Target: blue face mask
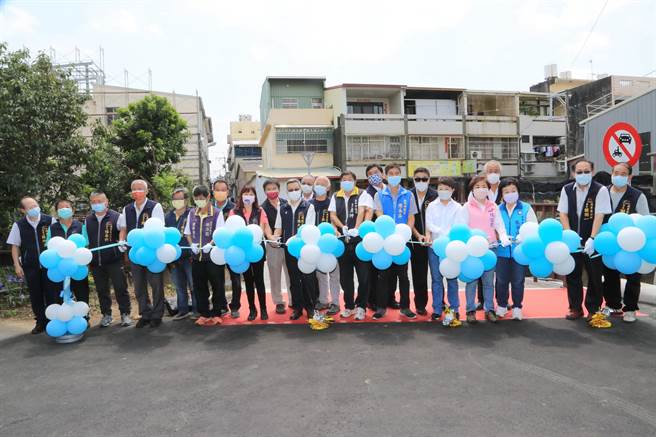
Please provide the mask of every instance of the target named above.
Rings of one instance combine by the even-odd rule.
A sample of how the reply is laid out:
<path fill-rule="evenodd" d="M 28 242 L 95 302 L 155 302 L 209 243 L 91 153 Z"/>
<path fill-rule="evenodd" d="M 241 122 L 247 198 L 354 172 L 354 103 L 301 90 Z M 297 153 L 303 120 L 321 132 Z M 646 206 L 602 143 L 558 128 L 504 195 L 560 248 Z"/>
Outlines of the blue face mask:
<path fill-rule="evenodd" d="M 38 217 L 41 211 L 39 206 L 32 208 L 27 211 L 27 215 L 30 217 L 35 218 L 33 217 Z"/>
<path fill-rule="evenodd" d="M 575 177 L 576 183 L 582 186 L 584 186 L 589 185 L 592 180 L 592 174 L 590 173 L 584 173 L 580 174 L 576 174 Z"/>
<path fill-rule="evenodd" d="M 617 187 L 620 188 L 625 187 L 628 183 L 628 178 L 627 176 L 613 175 L 612 178 L 612 184 Z"/>
<path fill-rule="evenodd" d="M 105 204 L 103 203 L 92 203 L 91 206 L 92 210 L 97 213 L 100 213 L 104 211 L 105 209 Z"/>
<path fill-rule="evenodd" d="M 346 191 L 344 192 L 349 192 L 353 190 L 354 188 L 354 182 L 352 181 L 341 181 L 340 185 L 342 190 Z"/>
<path fill-rule="evenodd" d="M 65 207 L 67 208 L 61 208 L 57 210 L 58 217 L 62 219 L 68 219 L 72 217 L 73 216 L 73 212 L 71 208 Z"/>
<path fill-rule="evenodd" d="M 322 196 L 326 194 L 327 192 L 327 188 L 321 185 L 315 185 L 314 187 L 314 191 L 317 196 Z"/>
<path fill-rule="evenodd" d="M 388 184 L 393 187 L 395 187 L 399 185 L 401 181 L 401 176 L 399 175 L 395 176 L 388 176 Z"/>
<path fill-rule="evenodd" d="M 375 186 L 379 185 L 382 181 L 382 176 L 378 173 L 377 173 L 369 176 L 368 177 L 368 181 L 370 185 Z"/>

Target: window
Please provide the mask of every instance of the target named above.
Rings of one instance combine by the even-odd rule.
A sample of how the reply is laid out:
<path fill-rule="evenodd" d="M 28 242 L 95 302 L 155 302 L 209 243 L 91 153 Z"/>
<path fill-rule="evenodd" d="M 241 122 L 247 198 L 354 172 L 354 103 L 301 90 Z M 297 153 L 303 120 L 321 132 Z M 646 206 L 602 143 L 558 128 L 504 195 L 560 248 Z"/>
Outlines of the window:
<path fill-rule="evenodd" d="M 234 157 L 251 158 L 257 158 L 262 156 L 261 149 L 259 146 L 237 146 L 234 150 Z"/>
<path fill-rule="evenodd" d="M 411 160 L 431 160 L 454 159 L 464 159 L 463 139 L 459 137 L 427 136 L 409 136 L 409 152 Z"/>
<path fill-rule="evenodd" d="M 347 112 L 350 114 L 384 114 L 384 104 L 381 102 L 347 102 Z"/>
<path fill-rule="evenodd" d="M 392 137 L 380 136 L 349 136 L 346 138 L 347 144 L 347 160 L 352 161 L 376 160 L 387 159 L 405 159 L 404 144 L 404 137 L 396 136 Z"/>
<path fill-rule="evenodd" d="M 294 109 L 298 108 L 298 99 L 296 98 L 291 98 L 287 97 L 289 98 L 280 98 L 281 108 L 286 109 Z"/>
<path fill-rule="evenodd" d="M 315 152 L 318 153 L 331 153 L 333 144 L 333 133 L 332 128 L 281 128 L 276 130 L 276 148 L 278 154 L 291 153 Z"/>
<path fill-rule="evenodd" d="M 111 124 L 117 117 L 118 119 L 118 115 L 117 113 L 119 108 L 117 107 L 107 107 L 105 108 L 107 124 Z"/>
<path fill-rule="evenodd" d="M 530 143 L 530 136 L 528 135 L 522 135 L 521 139 L 522 143 Z"/>
<path fill-rule="evenodd" d="M 489 159 L 506 160 L 514 160 L 518 158 L 518 150 L 519 148 L 517 138 L 509 137 L 471 137 L 469 140 L 469 148 L 470 152 L 478 151 L 480 155 L 480 159 L 489 160 Z"/>
<path fill-rule="evenodd" d="M 322 109 L 323 107 L 323 103 L 322 98 L 312 98 L 311 101 L 311 107 L 314 109 Z"/>
<path fill-rule="evenodd" d="M 632 85 L 632 81 L 630 80 L 626 80 L 623 79 L 619 80 L 619 86 L 624 88 L 625 87 L 631 87 Z"/>
<path fill-rule="evenodd" d="M 460 137 L 445 137 L 445 143 L 447 148 L 448 154 L 448 159 L 465 159 L 465 152 L 463 144 L 464 143 L 464 139 Z"/>

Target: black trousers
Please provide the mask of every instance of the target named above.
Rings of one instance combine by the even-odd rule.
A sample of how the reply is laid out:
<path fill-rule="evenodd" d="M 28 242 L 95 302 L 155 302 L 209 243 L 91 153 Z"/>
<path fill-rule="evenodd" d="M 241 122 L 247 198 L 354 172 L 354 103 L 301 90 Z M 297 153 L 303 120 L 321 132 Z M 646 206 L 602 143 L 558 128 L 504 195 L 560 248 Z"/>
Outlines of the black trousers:
<path fill-rule="evenodd" d="M 209 260 L 205 261 L 194 260 L 192 263 L 192 274 L 193 286 L 196 293 L 198 310 L 201 316 L 206 317 L 212 317 L 219 316 L 221 309 L 227 308 L 227 302 L 225 290 L 225 269 L 223 265 L 218 265 Z M 210 292 L 209 285 L 212 289 L 212 295 L 211 297 L 212 307 L 210 310 Z"/>
<path fill-rule="evenodd" d="M 259 302 L 260 312 L 266 312 L 266 292 L 264 280 L 264 260 L 251 264 L 250 268 L 243 273 L 247 297 L 248 298 L 249 308 L 251 311 L 256 310 L 255 301 L 255 292 L 257 291 L 258 300 Z"/>
<path fill-rule="evenodd" d="M 477 300 L 480 305 L 483 305 L 484 303 L 483 284 L 483 283 L 481 278 L 479 278 L 477 282 Z"/>
<path fill-rule="evenodd" d="M 226 263 L 226 267 L 228 270 L 232 287 L 232 295 L 230 303 L 230 310 L 234 311 L 238 311 L 241 307 L 241 297 L 242 293 L 241 280 L 241 275 L 233 272 Z"/>
<path fill-rule="evenodd" d="M 373 262 L 365 262 L 369 270 L 368 273 L 368 296 L 367 301 L 369 306 L 373 308 L 377 308 L 377 291 L 379 284 L 379 276 L 381 272 L 373 266 Z"/>
<path fill-rule="evenodd" d="M 81 280 L 75 280 L 71 279 L 70 284 L 70 288 L 77 301 L 82 301 L 88 304 L 89 300 L 89 289 L 88 278 Z M 56 283 L 49 281 L 51 289 L 51 295 L 55 298 L 55 302 L 62 304 L 63 300 L 60 296 L 61 291 L 63 290 L 64 282 L 60 282 Z"/>
<path fill-rule="evenodd" d="M 415 309 L 420 310 L 425 309 L 428 303 L 428 253 L 429 247 L 414 244 L 410 246 L 411 254 L 411 269 L 413 282 Z"/>
<path fill-rule="evenodd" d="M 597 312 L 601 307 L 603 295 L 602 280 L 603 265 L 601 257 L 591 258 L 587 255 L 582 253 L 574 253 L 575 267 L 574 271 L 567 276 L 567 291 L 570 311 L 581 311 L 583 303 L 583 294 L 582 271 L 585 267 L 588 277 L 587 291 L 585 297 L 585 306 L 590 314 Z"/>
<path fill-rule="evenodd" d="M 400 305 L 401 309 L 407 309 L 410 307 L 409 290 L 408 264 L 398 265 L 393 263 L 388 269 L 381 271 L 378 277 L 377 297 L 376 298 L 378 308 L 386 308 L 394 297 L 397 282 L 398 280 L 400 295 Z M 390 289 L 393 291 L 390 296 Z"/>
<path fill-rule="evenodd" d="M 634 311 L 638 310 L 638 303 L 640 292 L 642 274 L 638 273 L 629 275 L 625 275 L 626 281 L 623 299 L 622 298 L 620 277 L 620 273 L 616 270 L 604 267 L 603 295 L 607 306 L 613 309 L 618 309 L 622 308 L 622 300 L 624 303 L 623 311 Z"/>
<path fill-rule="evenodd" d="M 354 309 L 356 305 L 361 308 L 366 309 L 370 293 L 370 288 L 369 279 L 371 268 L 371 264 L 358 259 L 355 253 L 355 248 L 360 239 L 352 239 L 345 246 L 344 254 L 338 259 L 340 278 L 340 285 L 344 293 L 345 309 Z M 354 269 L 358 279 L 358 292 L 357 299 L 354 299 Z"/>
<path fill-rule="evenodd" d="M 57 302 L 58 293 L 56 294 L 53 293 L 52 283 L 48 278 L 46 269 L 38 267 L 34 268 L 30 267 L 23 267 L 25 278 L 29 293 L 32 310 L 37 324 L 45 326 L 47 322 L 45 314 L 45 308 L 49 305 Z"/>
<path fill-rule="evenodd" d="M 122 264 L 119 260 L 115 262 L 98 266 L 91 266 L 91 272 L 94 279 L 96 289 L 98 296 L 101 312 L 104 315 L 112 315 L 112 304 L 110 286 L 110 280 L 114 291 L 115 297 L 121 314 L 130 314 L 131 310 L 131 304 L 125 275 L 122 269 Z"/>
<path fill-rule="evenodd" d="M 315 273 L 306 274 L 301 272 L 298 268 L 298 260 L 294 257 L 285 248 L 285 261 L 289 275 L 293 306 L 294 311 L 301 311 L 305 309 L 309 317 L 313 316 L 315 306 L 319 296 L 318 281 Z"/>

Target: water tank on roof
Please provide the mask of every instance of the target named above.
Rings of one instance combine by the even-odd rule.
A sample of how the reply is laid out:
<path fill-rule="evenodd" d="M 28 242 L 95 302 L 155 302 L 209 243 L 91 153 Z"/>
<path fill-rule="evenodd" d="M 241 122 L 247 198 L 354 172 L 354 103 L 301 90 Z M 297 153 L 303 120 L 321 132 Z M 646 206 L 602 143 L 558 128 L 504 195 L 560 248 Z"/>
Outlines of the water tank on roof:
<path fill-rule="evenodd" d="M 558 76 L 558 73 L 557 64 L 549 64 L 544 66 L 544 75 L 545 79 L 547 79 Z"/>

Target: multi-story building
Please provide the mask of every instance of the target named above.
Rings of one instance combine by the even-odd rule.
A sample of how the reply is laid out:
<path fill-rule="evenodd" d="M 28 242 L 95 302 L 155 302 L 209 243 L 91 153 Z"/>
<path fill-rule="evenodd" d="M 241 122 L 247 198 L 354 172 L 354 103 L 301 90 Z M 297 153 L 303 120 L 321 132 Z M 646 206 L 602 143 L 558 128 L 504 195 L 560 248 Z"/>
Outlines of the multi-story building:
<path fill-rule="evenodd" d="M 118 109 L 126 106 L 151 94 L 166 98 L 186 121 L 189 134 L 185 147 L 185 152 L 181 160 L 175 167 L 188 177 L 194 184 L 207 183 L 210 177 L 208 151 L 208 147 L 214 145 L 211 118 L 206 115 L 202 99 L 197 95 L 191 95 L 136 89 L 109 85 L 95 84 L 89 98 L 83 107 L 88 115 L 88 122 L 87 127 L 83 129 L 83 135 L 90 137 L 93 125 L 98 121 L 106 125 L 110 124 L 117 115 Z"/>
<path fill-rule="evenodd" d="M 252 116 L 245 114 L 239 114 L 239 121 L 230 122 L 230 132 L 227 138 L 228 147 L 226 164 L 228 171 L 226 175 L 232 183 L 236 195 L 242 187 L 251 181 L 255 176 L 257 171 L 262 168 L 262 149 L 259 143 L 260 137 L 260 121 L 252 121 Z"/>

